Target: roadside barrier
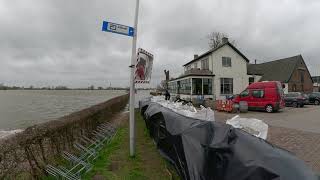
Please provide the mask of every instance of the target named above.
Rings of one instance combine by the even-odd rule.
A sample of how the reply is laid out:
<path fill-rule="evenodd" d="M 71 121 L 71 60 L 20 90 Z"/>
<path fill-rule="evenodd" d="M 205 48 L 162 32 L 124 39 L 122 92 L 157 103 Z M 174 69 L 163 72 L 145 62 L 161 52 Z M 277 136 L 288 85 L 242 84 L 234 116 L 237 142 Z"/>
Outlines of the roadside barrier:
<path fill-rule="evenodd" d="M 252 179 L 256 180 L 269 179 L 278 179 L 291 180 L 296 179 L 313 180 L 317 180 L 315 173 L 302 161 L 286 150 L 277 147 L 240 129 L 236 129 L 229 125 L 215 121 L 207 121 L 196 119 L 179 114 L 166 107 L 164 107 L 158 103 L 152 102 L 146 100 L 139 103 L 141 113 L 143 116 L 150 135 L 154 140 L 158 149 L 163 157 L 173 164 L 181 179 L 192 180 L 197 180 L 206 179 L 211 180 L 215 179 L 224 180 L 245 180 Z"/>
<path fill-rule="evenodd" d="M 217 111 L 221 111 L 222 109 L 222 100 L 216 100 L 215 104 L 216 102 L 215 106 Z"/>
<path fill-rule="evenodd" d="M 224 100 L 226 101 L 221 100 L 217 100 L 216 103 L 216 110 L 220 111 L 231 112 L 233 111 L 234 104 L 232 100 Z"/>
<path fill-rule="evenodd" d="M 79 142 L 74 142 L 74 146 L 78 151 L 78 155 L 75 155 L 66 151 L 63 152 L 61 156 L 68 162 L 69 167 L 58 165 L 60 166 L 56 167 L 50 164 L 46 165 L 46 171 L 51 177 L 55 177 L 56 179 L 63 178 L 69 180 L 80 180 L 82 175 L 86 173 L 92 169 L 92 162 L 97 158 L 99 151 L 105 145 L 109 143 L 116 133 L 116 128 L 111 125 L 113 124 L 108 123 L 104 123 L 99 125 L 95 131 L 91 134 L 91 138 L 85 137 L 87 136 L 82 136 Z"/>

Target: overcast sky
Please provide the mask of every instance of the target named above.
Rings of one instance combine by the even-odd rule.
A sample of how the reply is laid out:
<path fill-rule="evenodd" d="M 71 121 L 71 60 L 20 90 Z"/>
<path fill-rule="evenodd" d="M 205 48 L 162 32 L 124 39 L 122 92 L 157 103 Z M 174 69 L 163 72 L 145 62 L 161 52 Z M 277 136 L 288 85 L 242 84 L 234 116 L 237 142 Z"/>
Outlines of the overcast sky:
<path fill-rule="evenodd" d="M 129 65 L 130 59 L 132 38 L 120 35 L 101 31 L 102 20 L 133 26 L 135 0 L 4 0 L 0 0 L 0 82 L 9 85 L 30 86 L 65 85 L 71 87 L 86 87 L 91 85 L 107 87 L 111 82 L 113 86 L 127 86 L 129 77 Z M 140 0 L 140 8 L 138 32 L 138 46 L 145 49 L 154 54 L 155 58 L 152 79 L 152 85 L 154 86 L 164 79 L 163 69 L 170 70 L 171 76 L 178 76 L 183 72 L 182 65 L 191 60 L 194 54 L 200 54 L 208 50 L 207 34 L 212 31 L 219 31 L 227 34 L 236 41 L 237 48 L 253 62 L 257 58 L 258 63 L 301 54 L 306 62 L 312 75 L 320 75 L 320 50 L 320 22 L 320 0 L 269 0 L 265 1 L 249 0 L 149 0 Z"/>

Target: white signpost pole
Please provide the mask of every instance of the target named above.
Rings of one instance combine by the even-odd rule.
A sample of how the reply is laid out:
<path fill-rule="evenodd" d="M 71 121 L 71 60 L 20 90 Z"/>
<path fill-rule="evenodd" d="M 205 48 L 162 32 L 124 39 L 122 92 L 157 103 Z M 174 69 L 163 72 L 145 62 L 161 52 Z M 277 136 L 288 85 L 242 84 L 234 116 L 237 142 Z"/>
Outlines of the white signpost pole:
<path fill-rule="evenodd" d="M 130 156 L 134 156 L 135 154 L 135 111 L 134 113 L 135 107 L 135 68 L 136 56 L 136 52 L 137 32 L 138 17 L 139 7 L 139 0 L 136 0 L 135 18 L 134 23 L 134 34 L 132 43 L 132 47 L 131 66 L 130 87 L 130 123 L 129 121 L 130 127 Z"/>

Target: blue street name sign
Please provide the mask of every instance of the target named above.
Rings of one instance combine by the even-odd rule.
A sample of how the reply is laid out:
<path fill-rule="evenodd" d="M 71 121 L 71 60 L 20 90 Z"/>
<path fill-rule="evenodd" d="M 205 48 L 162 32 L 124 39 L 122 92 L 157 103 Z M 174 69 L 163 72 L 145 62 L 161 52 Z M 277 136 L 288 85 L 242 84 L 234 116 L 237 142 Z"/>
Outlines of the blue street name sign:
<path fill-rule="evenodd" d="M 133 37 L 134 35 L 134 28 L 132 27 L 127 26 L 123 25 L 110 22 L 104 21 L 103 20 L 102 31 L 103 31 L 115 33 L 129 36 Z"/>

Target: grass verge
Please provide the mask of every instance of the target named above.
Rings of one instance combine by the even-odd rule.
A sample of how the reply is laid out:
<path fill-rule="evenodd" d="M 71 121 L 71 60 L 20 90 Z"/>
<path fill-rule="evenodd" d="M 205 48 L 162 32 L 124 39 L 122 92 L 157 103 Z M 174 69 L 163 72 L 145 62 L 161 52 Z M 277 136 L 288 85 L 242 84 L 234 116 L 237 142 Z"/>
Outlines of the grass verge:
<path fill-rule="evenodd" d="M 143 119 L 142 118 L 139 113 L 136 113 L 136 157 L 129 157 L 129 135 L 128 122 L 126 122 L 124 126 L 119 128 L 117 133 L 113 140 L 101 150 L 99 157 L 96 160 L 93 168 L 89 173 L 85 175 L 84 179 L 110 179 L 121 180 L 125 179 L 136 180 L 150 179 L 155 180 L 178 179 L 178 177 L 172 169 L 171 165 L 170 165 L 162 158 L 157 150 L 155 145 L 149 135 Z"/>

